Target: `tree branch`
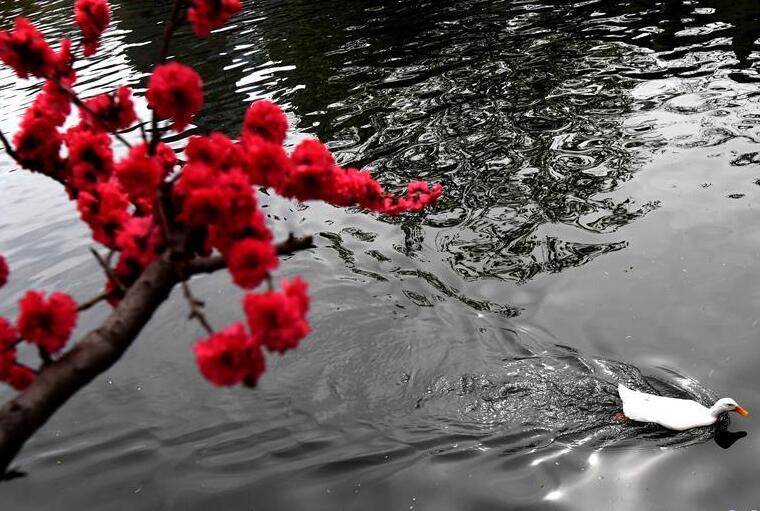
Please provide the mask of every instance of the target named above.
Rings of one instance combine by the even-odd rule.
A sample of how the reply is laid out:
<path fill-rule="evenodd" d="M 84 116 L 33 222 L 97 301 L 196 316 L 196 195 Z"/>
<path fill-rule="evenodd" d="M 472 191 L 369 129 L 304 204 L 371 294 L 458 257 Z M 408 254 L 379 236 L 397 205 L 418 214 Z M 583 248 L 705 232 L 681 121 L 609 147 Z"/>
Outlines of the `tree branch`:
<path fill-rule="evenodd" d="M 221 254 L 209 257 L 196 259 L 187 263 L 185 277 L 200 274 L 209 273 L 213 273 L 226 267 L 226 262 Z M 315 247 L 312 236 L 297 237 L 291 234 L 287 239 L 275 245 L 276 251 L 278 255 L 285 255 L 308 249 Z"/>
<path fill-rule="evenodd" d="M 128 291 L 124 298 L 100 327 L 88 334 L 59 359 L 44 367 L 29 387 L 0 408 L 0 474 L 5 474 L 11 462 L 29 437 L 34 433 L 72 396 L 96 377 L 114 364 L 132 343 L 160 305 L 166 300 L 177 281 L 174 266 L 162 258 L 152 263 Z"/>

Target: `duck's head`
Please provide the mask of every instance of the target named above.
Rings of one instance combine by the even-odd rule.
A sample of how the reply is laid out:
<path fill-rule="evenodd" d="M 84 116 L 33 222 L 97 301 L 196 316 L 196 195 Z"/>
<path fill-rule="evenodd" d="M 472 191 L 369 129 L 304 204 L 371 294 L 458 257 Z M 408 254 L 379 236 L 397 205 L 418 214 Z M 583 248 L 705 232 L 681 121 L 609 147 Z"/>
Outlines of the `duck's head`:
<path fill-rule="evenodd" d="M 744 408 L 737 404 L 736 401 L 730 398 L 722 398 L 713 405 L 710 410 L 712 415 L 716 417 L 723 413 L 728 412 L 734 411 L 738 413 L 743 416 L 748 416 L 749 412 Z"/>

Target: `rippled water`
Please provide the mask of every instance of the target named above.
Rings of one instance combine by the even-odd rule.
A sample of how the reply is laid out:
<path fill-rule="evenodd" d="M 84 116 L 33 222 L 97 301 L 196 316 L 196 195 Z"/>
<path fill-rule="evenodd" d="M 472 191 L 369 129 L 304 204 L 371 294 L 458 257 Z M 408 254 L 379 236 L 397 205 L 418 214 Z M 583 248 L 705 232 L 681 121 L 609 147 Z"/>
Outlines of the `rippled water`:
<path fill-rule="evenodd" d="M 290 142 L 312 134 L 328 141 L 344 163 L 369 166 L 388 187 L 416 177 L 443 182 L 446 196 L 429 214 L 392 219 L 320 205 L 266 199 L 269 217 L 278 232 L 317 233 L 317 249 L 290 257 L 279 275 L 301 274 L 313 285 L 313 334 L 298 351 L 275 359 L 257 391 L 213 389 L 198 376 L 189 347 L 198 333 L 179 299 L 168 302 L 120 364 L 71 401 L 28 445 L 17 461 L 31 476 L 0 487 L 1 510 L 128 509 L 403 509 L 428 510 L 557 509 L 752 509 L 758 506 L 756 418 L 735 420 L 729 430 L 747 430 L 748 437 L 711 442 L 712 429 L 678 435 L 612 421 L 617 403 L 609 388 L 619 378 L 706 401 L 728 394 L 751 410 L 760 410 L 758 327 L 760 323 L 760 217 L 755 199 L 760 199 L 760 73 L 760 4 L 753 0 L 583 1 L 367 1 L 266 0 L 249 2 L 234 26 L 201 43 L 184 30 L 174 48 L 183 60 L 198 66 L 207 84 L 207 106 L 196 130 L 237 132 L 245 105 L 254 98 L 271 97 L 286 108 L 296 129 Z M 86 299 L 102 284 L 74 210 L 54 183 L 17 171 L 4 156 L 0 162 L 0 250 L 13 265 L 13 280 L 0 294 L 0 314 L 13 314 L 18 293 L 29 287 L 58 288 Z M 80 67 L 80 91 L 89 96 L 125 81 L 141 91 L 155 54 L 167 7 L 159 1 L 114 2 L 114 21 L 102 55 Z M 0 26 L 23 12 L 55 37 L 70 30 L 69 1 L 0 3 Z M 220 326 L 240 318 L 239 297 L 223 274 L 197 280 L 197 292 L 213 302 L 212 323 Z M 0 70 L 0 127 L 9 133 L 36 90 L 33 83 L 18 84 L 5 67 Z M 91 329 L 107 311 L 103 307 L 84 316 L 79 330 Z"/>

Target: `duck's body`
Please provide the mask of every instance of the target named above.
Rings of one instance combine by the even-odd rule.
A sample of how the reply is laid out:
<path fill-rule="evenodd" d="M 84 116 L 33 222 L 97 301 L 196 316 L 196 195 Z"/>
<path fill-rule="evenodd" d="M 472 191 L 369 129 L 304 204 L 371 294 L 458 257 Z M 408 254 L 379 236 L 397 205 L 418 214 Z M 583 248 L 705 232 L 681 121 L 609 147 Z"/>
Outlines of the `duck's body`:
<path fill-rule="evenodd" d="M 680 431 L 714 424 L 722 413 L 735 410 L 742 415 L 748 415 L 745 409 L 739 406 L 731 398 L 724 398 L 720 400 L 712 407 L 708 408 L 697 402 L 692 400 L 672 398 L 649 394 L 633 390 L 619 383 L 618 391 L 623 403 L 623 413 L 629 419 L 640 422 L 656 423 L 668 429 Z"/>

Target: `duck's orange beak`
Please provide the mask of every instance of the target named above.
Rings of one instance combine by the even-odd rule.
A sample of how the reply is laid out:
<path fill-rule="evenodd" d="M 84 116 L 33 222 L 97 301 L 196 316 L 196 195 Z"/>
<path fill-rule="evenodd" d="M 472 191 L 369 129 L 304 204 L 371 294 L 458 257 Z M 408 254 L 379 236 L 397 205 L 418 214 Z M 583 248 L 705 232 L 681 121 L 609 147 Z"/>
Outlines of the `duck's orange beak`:
<path fill-rule="evenodd" d="M 744 408 L 741 406 L 737 405 L 735 411 L 742 416 L 744 416 L 745 417 L 750 415 L 749 411 Z"/>

